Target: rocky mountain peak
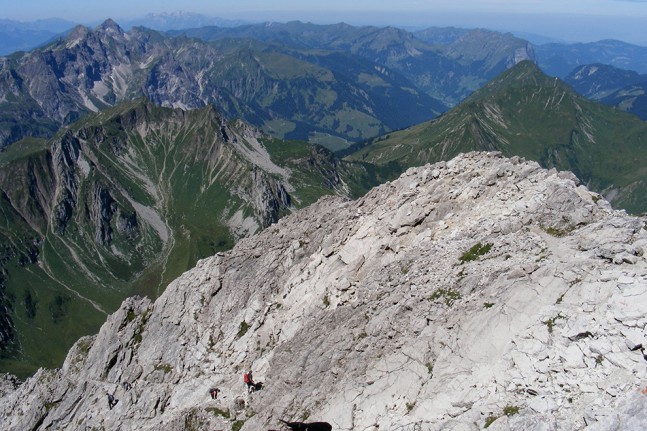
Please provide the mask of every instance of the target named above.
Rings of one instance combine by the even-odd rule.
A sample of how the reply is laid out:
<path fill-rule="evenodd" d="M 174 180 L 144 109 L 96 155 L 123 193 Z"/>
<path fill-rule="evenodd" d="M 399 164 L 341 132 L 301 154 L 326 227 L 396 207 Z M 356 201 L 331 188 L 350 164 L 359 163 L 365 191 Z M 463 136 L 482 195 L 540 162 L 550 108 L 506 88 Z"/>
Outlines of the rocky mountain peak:
<path fill-rule="evenodd" d="M 257 235 L 241 241 L 230 251 L 199 261 L 196 267 L 171 283 L 158 301 L 130 297 L 107 321 L 96 336 L 83 338 L 72 348 L 61 370 L 42 370 L 18 387 L 6 378 L 0 405 L 0 426 L 6 430 L 39 429 L 228 429 L 255 430 L 281 427 L 279 419 L 330 423 L 334 430 L 461 429 L 527 430 L 531 429 L 640 430 L 647 419 L 645 336 L 647 298 L 646 221 L 612 209 L 604 199 L 580 185 L 572 173 L 543 169 L 518 157 L 504 158 L 498 153 L 467 153 L 446 162 L 410 169 L 398 179 L 376 188 L 355 202 L 329 197 L 283 219 Z M 264 389 L 248 394 L 242 379 L 243 371 L 251 369 Z M 216 400 L 208 394 L 212 386 L 221 389 Z M 119 401 L 110 409 L 107 392 Z"/>
<path fill-rule="evenodd" d="M 81 25 L 77 25 L 68 35 L 65 40 L 65 49 L 73 49 L 82 42 L 87 43 L 88 36 L 92 36 L 96 39 L 104 40 L 106 37 L 112 39 L 117 38 L 121 39 L 125 34 L 122 28 L 112 19 L 108 19 L 94 29 L 89 29 L 88 27 Z M 91 41 L 90 43 L 96 44 L 98 41 Z"/>
<path fill-rule="evenodd" d="M 77 43 L 85 38 L 90 31 L 86 26 L 82 25 L 77 25 L 71 30 L 66 39 L 68 44 L 72 44 Z"/>
<path fill-rule="evenodd" d="M 124 33 L 121 27 L 112 19 L 108 18 L 102 24 L 97 27 L 97 29 L 101 30 L 113 35 L 123 35 Z"/>

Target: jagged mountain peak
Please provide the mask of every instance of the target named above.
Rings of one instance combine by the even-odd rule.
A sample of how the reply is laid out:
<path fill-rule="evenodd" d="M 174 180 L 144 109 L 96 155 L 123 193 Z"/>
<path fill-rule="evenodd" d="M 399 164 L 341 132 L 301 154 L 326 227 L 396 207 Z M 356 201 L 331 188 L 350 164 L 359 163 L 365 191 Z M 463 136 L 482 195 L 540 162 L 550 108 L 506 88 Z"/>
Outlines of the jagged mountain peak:
<path fill-rule="evenodd" d="M 547 101 L 547 113 L 555 112 L 559 105 L 566 106 L 577 105 L 581 103 L 586 103 L 586 99 L 581 97 L 567 84 L 559 78 L 548 76 L 540 69 L 536 63 L 530 60 L 523 60 L 503 72 L 467 98 L 466 105 L 475 102 L 481 102 L 491 103 L 498 99 L 498 104 L 503 104 L 502 99 L 509 99 L 512 103 L 516 102 L 516 96 L 530 102 L 535 99 Z M 550 95 L 561 95 L 557 98 L 551 97 Z"/>
<path fill-rule="evenodd" d="M 77 25 L 72 29 L 68 35 L 65 40 L 69 43 L 73 43 L 74 42 L 79 41 L 86 37 L 90 30 L 89 28 L 83 25 Z"/>
<path fill-rule="evenodd" d="M 122 28 L 112 19 L 106 19 L 104 22 L 92 29 L 89 28 L 83 25 L 78 25 L 69 33 L 65 39 L 61 41 L 67 49 L 72 49 L 80 43 L 86 41 L 89 36 L 97 38 L 105 37 L 114 38 L 122 38 L 125 34 Z"/>
<path fill-rule="evenodd" d="M 279 419 L 329 422 L 334 430 L 419 428 L 424 429 L 559 429 L 603 429 L 619 422 L 625 430 L 639 430 L 645 419 L 645 360 L 638 348 L 644 344 L 647 262 L 645 221 L 613 210 L 603 198 L 579 185 L 572 173 L 543 170 L 535 163 L 494 153 L 468 153 L 450 161 L 407 170 L 398 180 L 382 185 L 355 202 L 330 197 L 285 218 L 258 235 L 239 242 L 232 250 L 204 260 L 172 283 L 155 303 L 139 298 L 127 299 L 96 336 L 80 339 L 59 371 L 42 370 L 16 389 L 16 381 L 5 379 L 0 414 L 2 429 L 170 429 L 204 428 L 253 430 L 277 428 Z M 264 389 L 248 395 L 241 374 L 250 368 Z M 120 401 L 109 410 L 106 393 L 111 393 Z M 221 389 L 217 400 L 209 396 L 211 386 Z"/>
<path fill-rule="evenodd" d="M 368 134 L 373 135 L 430 118 L 445 109 L 443 104 L 421 91 L 414 90 L 411 82 L 399 73 L 375 65 L 374 61 L 355 58 L 347 61 L 351 55 L 327 52 L 301 53 L 292 48 L 276 46 L 270 50 L 266 44 L 249 39 L 244 29 L 225 31 L 231 37 L 239 37 L 238 41 L 209 44 L 187 36 L 173 37 L 139 27 L 125 33 L 111 20 L 93 29 L 83 29 L 68 38 L 38 51 L 38 55 L 22 55 L 13 62 L 4 62 L 1 73 L 9 76 L 7 85 L 0 85 L 0 110 L 6 114 L 0 125 L 0 146 L 11 144 L 23 136 L 50 137 L 54 129 L 69 124 L 90 112 L 96 112 L 143 95 L 159 105 L 192 109 L 215 103 L 228 118 L 242 118 L 276 137 L 316 141 L 332 148 L 347 145 L 347 140 L 359 140 Z M 306 42 L 312 38 L 349 39 L 352 35 L 339 35 L 334 31 L 312 25 L 294 29 L 286 25 L 280 28 L 268 30 L 269 35 Z M 18 116 L 33 126 L 28 129 L 15 127 Z M 349 112 L 356 112 L 361 120 L 357 121 Z M 398 99 L 398 109 L 389 102 Z M 250 56 L 241 63 L 236 57 Z M 379 87 L 372 84 L 374 79 L 380 82 Z M 13 94 L 9 100 L 3 95 Z M 13 99 L 25 101 L 13 103 Z"/>
<path fill-rule="evenodd" d="M 123 34 L 123 29 L 119 26 L 117 22 L 110 18 L 108 18 L 101 24 L 96 28 L 99 29 L 103 31 L 116 33 L 119 34 Z"/>

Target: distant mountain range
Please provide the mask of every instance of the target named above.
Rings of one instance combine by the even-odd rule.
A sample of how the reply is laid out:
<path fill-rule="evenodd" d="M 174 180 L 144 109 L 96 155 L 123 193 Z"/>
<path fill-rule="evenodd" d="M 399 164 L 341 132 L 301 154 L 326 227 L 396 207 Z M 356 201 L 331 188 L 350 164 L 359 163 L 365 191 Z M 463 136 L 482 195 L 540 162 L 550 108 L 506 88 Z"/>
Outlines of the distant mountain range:
<path fill-rule="evenodd" d="M 583 43 L 568 43 L 555 41 L 548 35 L 534 35 L 519 33 L 518 37 L 522 40 L 531 41 L 538 61 L 543 70 L 550 75 L 564 77 L 578 66 L 595 63 L 602 63 L 647 74 L 646 47 L 634 45 L 616 40 L 605 40 Z M 149 14 L 141 18 L 119 21 L 121 27 L 127 30 L 139 26 L 159 31 L 169 31 L 173 34 L 186 31 L 195 35 L 213 37 L 215 26 L 222 30 L 237 28 L 234 33 L 249 32 L 250 28 L 267 26 L 283 32 L 286 26 L 294 26 L 295 22 L 291 23 L 272 23 L 252 24 L 239 20 L 230 20 L 183 11 Z M 60 19 L 50 19 L 31 22 L 22 22 L 0 19 L 0 55 L 7 55 L 16 51 L 32 49 L 73 28 L 77 23 Z M 460 37 L 470 32 L 470 29 L 449 27 L 432 27 L 427 29 L 411 32 L 415 37 L 431 45 L 447 45 L 457 41 Z M 310 24 L 298 23 L 303 26 L 339 28 L 344 25 L 317 26 Z M 199 29 L 203 27 L 211 27 L 207 32 Z M 274 40 L 283 36 L 273 35 Z M 87 23 L 94 27 L 97 23 Z"/>
<path fill-rule="evenodd" d="M 380 165 L 397 164 L 401 170 L 428 162 L 447 160 L 459 153 L 477 150 L 500 151 L 507 155 L 516 155 L 540 162 L 543 166 L 572 171 L 590 188 L 601 193 L 617 207 L 636 213 L 647 212 L 647 200 L 645 194 L 647 187 L 647 123 L 633 116 L 591 101 L 579 95 L 559 79 L 548 77 L 534 64 L 526 61 L 508 70 L 440 118 L 377 138 L 348 156 L 348 160 L 359 160 Z"/>
<path fill-rule="evenodd" d="M 79 26 L 65 37 L 41 49 L 0 59 L 0 144 L 7 145 L 25 136 L 49 137 L 62 125 L 69 124 L 87 113 L 101 110 L 121 102 L 144 96 L 160 105 L 190 109 L 214 104 L 229 118 L 242 118 L 277 137 L 323 143 L 330 148 L 343 148 L 353 142 L 432 118 L 446 109 L 445 105 L 426 94 L 398 72 L 360 57 L 337 51 L 311 51 L 272 46 L 255 40 L 220 41 L 211 43 L 185 37 L 168 37 L 152 30 L 134 28 L 127 34 L 112 20 L 92 30 Z"/>
<path fill-rule="evenodd" d="M 33 49 L 72 29 L 80 23 L 57 18 L 53 18 L 27 22 L 23 22 L 6 19 L 0 19 L 0 55 L 8 55 L 17 51 L 25 51 Z M 232 27 L 246 24 L 242 20 L 229 20 L 182 11 L 168 13 L 152 13 L 140 18 L 121 21 L 121 26 L 126 29 L 130 29 L 136 26 L 140 26 L 155 30 L 164 31 L 174 29 L 182 29 L 216 25 L 222 27 Z"/>
<path fill-rule="evenodd" d="M 141 18 L 120 21 L 120 25 L 127 29 L 137 26 L 141 26 L 160 31 L 193 28 L 208 26 L 230 27 L 234 27 L 247 24 L 247 22 L 240 20 L 230 20 L 184 11 L 174 11 L 176 12 L 151 13 Z"/>
<path fill-rule="evenodd" d="M 162 106 L 197 108 L 213 103 L 229 118 L 242 118 L 276 137 L 307 140 L 335 150 L 342 149 L 355 142 L 433 118 L 447 109 L 446 103 L 456 103 L 505 68 L 533 55 L 527 42 L 493 32 L 469 31 L 449 45 L 435 47 L 402 30 L 393 28 L 355 27 L 344 25 L 326 26 L 298 23 L 247 26 L 234 28 L 204 28 L 172 37 L 138 27 L 126 33 L 113 21 L 109 20 L 93 30 L 80 27 L 42 49 L 0 59 L 0 143 L 6 145 L 27 136 L 48 138 L 62 125 L 69 124 L 87 113 L 101 110 L 120 102 L 143 96 Z"/>
<path fill-rule="evenodd" d="M 647 121 L 647 74 L 641 75 L 635 72 L 601 64 L 579 66 L 563 79 L 579 93 L 590 99 L 597 100 L 605 104 L 633 114 Z"/>
<path fill-rule="evenodd" d="M 40 20 L 32 22 L 21 22 L 5 19 L 0 19 L 0 55 L 7 55 L 17 51 L 25 51 L 33 49 L 43 44 L 64 32 L 74 27 L 75 23 L 66 20 L 58 19 L 54 19 Z"/>
<path fill-rule="evenodd" d="M 30 53 L 18 53 L 0 59 L 0 147 L 28 136 L 49 138 L 63 125 L 69 124 L 84 115 L 142 96 L 162 105 L 192 109 L 214 103 L 229 118 L 241 118 L 278 138 L 306 140 L 339 151 L 356 142 L 431 119 L 455 105 L 504 70 L 521 61 L 534 58 L 549 73 L 556 64 L 569 65 L 598 56 L 610 61 L 627 57 L 637 67 L 647 62 L 644 48 L 608 41 L 599 44 L 557 45 L 536 47 L 511 35 L 484 30 L 432 29 L 411 33 L 397 28 L 355 27 L 345 24 L 317 25 L 298 22 L 257 24 L 232 27 L 206 27 L 162 33 L 137 27 L 127 33 L 110 19 L 93 30 L 81 26 L 46 46 Z M 179 14 L 156 16 L 168 20 L 202 18 Z"/>
<path fill-rule="evenodd" d="M 192 30 L 172 31 L 167 34 L 176 36 L 181 34 L 207 41 L 235 38 L 248 38 L 300 49 L 322 49 L 354 55 L 402 74 L 420 90 L 450 106 L 454 105 L 502 71 L 520 61 L 534 58 L 534 52 L 529 43 L 511 35 L 483 30 L 436 29 L 412 33 L 393 27 L 356 27 L 345 24 L 319 25 L 296 22 L 255 24 L 233 28 L 206 27 Z"/>
<path fill-rule="evenodd" d="M 598 42 L 569 44 L 551 43 L 535 46 L 538 65 L 549 75 L 563 78 L 579 66 L 597 63 L 607 64 L 618 68 L 636 71 L 641 74 L 647 73 L 647 47 L 634 45 L 615 40 L 603 40 Z"/>

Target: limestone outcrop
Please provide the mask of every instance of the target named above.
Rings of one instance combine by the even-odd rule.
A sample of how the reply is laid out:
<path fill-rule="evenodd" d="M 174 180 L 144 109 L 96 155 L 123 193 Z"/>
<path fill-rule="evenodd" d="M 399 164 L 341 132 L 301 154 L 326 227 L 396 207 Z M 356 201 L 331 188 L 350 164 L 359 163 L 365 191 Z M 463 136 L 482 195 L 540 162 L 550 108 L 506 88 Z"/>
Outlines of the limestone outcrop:
<path fill-rule="evenodd" d="M 542 169 L 535 163 L 494 153 L 468 153 L 449 161 L 407 170 L 399 179 L 376 188 L 355 202 L 330 197 L 285 218 L 254 237 L 241 240 L 232 250 L 203 260 L 168 286 L 164 294 L 154 303 L 145 298 L 128 298 L 95 336 L 82 338 L 71 350 L 61 370 L 42 370 L 16 388 L 6 379 L 0 392 L 0 428 L 7 430 L 80 430 L 227 429 L 260 430 L 281 428 L 280 420 L 331 423 L 334 430 L 569 430 L 642 430 L 647 420 L 647 362 L 644 355 L 647 300 L 646 221 L 612 209 L 604 199 L 579 184 L 573 174 Z M 250 368 L 264 389 L 248 394 L 241 376 Z M 217 400 L 208 395 L 211 386 L 221 389 Z M 107 393 L 119 400 L 110 410 Z"/>

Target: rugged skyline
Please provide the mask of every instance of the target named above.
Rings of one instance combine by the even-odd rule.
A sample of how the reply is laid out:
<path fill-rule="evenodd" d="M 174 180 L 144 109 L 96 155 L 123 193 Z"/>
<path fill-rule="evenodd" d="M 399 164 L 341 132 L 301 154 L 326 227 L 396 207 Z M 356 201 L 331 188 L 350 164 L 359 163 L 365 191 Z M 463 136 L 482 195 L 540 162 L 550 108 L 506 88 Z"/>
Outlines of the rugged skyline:
<path fill-rule="evenodd" d="M 270 3 L 259 0 L 244 0 L 233 3 L 220 1 L 192 0 L 182 5 L 184 11 L 229 19 L 246 20 L 250 22 L 300 20 L 323 24 L 342 22 L 359 25 L 390 25 L 410 27 L 444 26 L 481 27 L 521 34 L 526 33 L 541 35 L 559 40 L 576 42 L 593 41 L 610 38 L 647 45 L 647 34 L 643 31 L 644 21 L 647 17 L 647 2 L 643 0 L 573 0 L 566 2 L 553 0 L 518 2 L 507 0 L 471 0 L 456 2 L 445 0 L 424 1 L 411 0 L 396 2 L 359 0 L 351 3 L 335 0 L 325 2 L 305 2 L 293 0 L 284 0 Z M 20 21 L 29 21 L 57 17 L 85 24 L 98 22 L 110 17 L 118 21 L 134 19 L 150 13 L 169 13 L 177 10 L 177 3 L 170 0 L 130 2 L 119 0 L 108 2 L 80 2 L 76 0 L 64 0 L 54 3 L 43 0 L 35 0 L 28 2 L 12 2 L 1 0 L 2 18 Z"/>

